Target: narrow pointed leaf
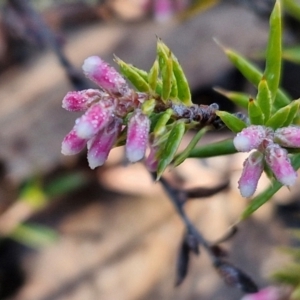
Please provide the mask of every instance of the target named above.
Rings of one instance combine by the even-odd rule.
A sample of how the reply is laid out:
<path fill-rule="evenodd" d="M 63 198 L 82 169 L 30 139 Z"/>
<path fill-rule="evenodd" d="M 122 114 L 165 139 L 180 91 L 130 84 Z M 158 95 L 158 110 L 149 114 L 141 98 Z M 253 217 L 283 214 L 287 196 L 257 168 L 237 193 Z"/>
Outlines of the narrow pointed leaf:
<path fill-rule="evenodd" d="M 257 103 L 254 99 L 250 99 L 249 102 L 248 109 L 248 113 L 251 124 L 256 125 L 263 125 L 264 123 L 264 116 L 261 109 L 260 108 Z"/>
<path fill-rule="evenodd" d="M 263 77 L 260 82 L 258 86 L 257 103 L 259 106 L 264 116 L 264 120 L 266 123 L 270 117 L 272 108 L 272 104 L 271 93 L 269 89 L 268 84 L 265 78 Z"/>
<path fill-rule="evenodd" d="M 165 131 L 166 126 L 171 117 L 173 113 L 173 111 L 172 109 L 168 109 L 163 113 L 162 113 L 157 121 L 155 126 L 153 130 L 154 136 L 158 136 L 162 135 Z"/>
<path fill-rule="evenodd" d="M 216 113 L 228 128 L 232 131 L 236 133 L 240 132 L 240 131 L 246 127 L 247 127 L 246 123 L 240 119 L 236 116 L 232 114 L 225 111 L 217 111 Z"/>
<path fill-rule="evenodd" d="M 129 80 L 138 91 L 143 92 L 148 92 L 150 91 L 150 87 L 147 81 L 143 77 L 145 76 L 141 76 L 141 73 L 137 71 L 137 68 L 131 65 L 126 63 L 117 57 L 115 55 L 115 60 L 118 64 L 120 68 L 120 72 Z"/>
<path fill-rule="evenodd" d="M 185 149 L 184 151 L 183 151 L 175 157 L 174 164 L 174 166 L 177 166 L 181 164 L 189 155 L 191 151 L 192 151 L 199 141 L 208 130 L 208 129 L 209 128 L 205 127 L 199 131 L 198 132 L 192 139 L 189 144 Z"/>
<path fill-rule="evenodd" d="M 157 84 L 159 71 L 159 65 L 157 60 L 155 60 L 155 61 L 149 72 L 148 77 L 148 82 L 150 87 L 152 91 L 156 91 Z"/>
<path fill-rule="evenodd" d="M 249 95 L 248 95 L 244 93 L 229 91 L 226 90 L 218 87 L 219 88 L 214 88 L 214 90 L 224 96 L 230 100 L 238 106 L 243 107 L 241 108 L 247 109 L 248 107 Z"/>
<path fill-rule="evenodd" d="M 283 125 L 286 121 L 287 120 L 290 113 L 291 108 L 289 105 L 280 109 L 267 121 L 265 125 L 274 129 L 276 129 L 283 126 Z"/>
<path fill-rule="evenodd" d="M 290 61 L 297 64 L 300 64 L 300 46 L 298 45 L 296 46 L 290 47 L 283 49 L 282 55 L 283 59 Z"/>
<path fill-rule="evenodd" d="M 153 99 L 148 99 L 150 100 L 147 100 L 143 103 L 141 108 L 143 113 L 147 115 L 150 115 L 153 111 L 155 107 L 156 103 L 157 102 Z"/>
<path fill-rule="evenodd" d="M 292 16 L 298 20 L 300 20 L 300 3 L 298 1 L 292 0 L 283 0 L 284 9 Z"/>
<path fill-rule="evenodd" d="M 237 151 L 233 143 L 233 139 L 227 139 L 222 141 L 213 143 L 199 147 L 195 148 L 190 152 L 189 157 L 200 158 L 212 157 L 214 156 L 227 155 L 237 153 Z"/>
<path fill-rule="evenodd" d="M 229 59 L 234 65 L 242 74 L 247 80 L 255 86 L 258 87 L 260 81 L 263 75 L 262 71 L 249 61 L 241 55 L 238 53 L 228 48 L 224 48 L 222 49 L 226 52 L 225 53 Z M 282 107 L 290 103 L 290 99 L 280 88 L 277 92 L 276 97 L 274 104 L 277 107 Z"/>
<path fill-rule="evenodd" d="M 171 99 L 176 100 L 176 99 L 178 95 L 178 89 L 176 79 L 174 73 L 172 73 L 172 82 L 170 96 Z"/>
<path fill-rule="evenodd" d="M 284 124 L 283 125 L 284 127 L 288 126 L 293 123 L 294 118 L 296 117 L 299 111 L 300 99 L 294 101 L 292 101 L 290 105 L 289 104 L 290 110 L 289 114 Z"/>
<path fill-rule="evenodd" d="M 164 148 L 161 153 L 157 169 L 157 178 L 158 180 L 166 168 L 172 161 L 174 157 L 182 139 L 185 132 L 185 125 L 184 123 L 179 121 L 173 127 L 169 135 Z"/>
<path fill-rule="evenodd" d="M 270 17 L 270 30 L 268 44 L 267 49 L 266 62 L 266 66 L 265 70 L 264 75 L 268 83 L 268 86 L 270 90 L 272 102 L 274 101 L 276 96 L 279 85 L 281 69 L 282 36 L 281 15 L 281 8 L 280 1 L 276 0 L 275 5 Z"/>

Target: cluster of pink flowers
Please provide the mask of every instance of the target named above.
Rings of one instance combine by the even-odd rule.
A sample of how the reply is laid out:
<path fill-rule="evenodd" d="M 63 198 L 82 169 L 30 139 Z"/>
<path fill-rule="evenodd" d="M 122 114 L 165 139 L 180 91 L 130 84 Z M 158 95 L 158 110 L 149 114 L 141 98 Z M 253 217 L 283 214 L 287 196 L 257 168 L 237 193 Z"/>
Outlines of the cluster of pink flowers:
<path fill-rule="evenodd" d="M 109 153 L 125 130 L 127 138 L 125 147 L 127 159 L 131 162 L 136 162 L 143 159 L 146 151 L 150 126 L 150 121 L 147 115 L 142 111 L 141 106 L 144 101 L 147 100 L 147 94 L 137 92 L 129 88 L 128 84 L 125 80 L 115 69 L 98 57 L 93 56 L 86 59 L 82 67 L 86 76 L 97 84 L 102 89 L 89 89 L 81 91 L 74 91 L 67 93 L 63 100 L 63 108 L 69 111 L 85 111 L 84 115 L 77 119 L 73 128 L 65 137 L 62 143 L 62 154 L 69 155 L 77 154 L 87 146 L 89 166 L 93 169 L 104 164 L 107 158 Z M 130 115 L 126 127 L 124 120 Z"/>
<path fill-rule="evenodd" d="M 241 177 L 239 181 L 239 187 L 242 197 L 249 197 L 253 195 L 256 189 L 258 181 L 264 169 L 264 162 L 268 165 L 277 180 L 284 185 L 291 186 L 296 182 L 297 174 L 292 165 L 287 150 L 282 147 L 293 148 L 300 148 L 300 126 L 291 126 L 280 128 L 275 131 L 271 128 L 259 125 L 251 125 L 237 134 L 233 141 L 236 149 L 241 152 L 247 152 L 254 150 L 245 161 Z"/>

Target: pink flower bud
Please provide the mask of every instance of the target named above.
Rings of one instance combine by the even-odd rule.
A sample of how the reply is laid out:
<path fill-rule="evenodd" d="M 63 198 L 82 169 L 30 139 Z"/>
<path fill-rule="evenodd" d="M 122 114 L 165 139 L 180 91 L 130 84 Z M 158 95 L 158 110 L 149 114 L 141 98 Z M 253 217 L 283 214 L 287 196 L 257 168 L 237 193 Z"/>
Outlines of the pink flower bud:
<path fill-rule="evenodd" d="M 109 101 L 102 101 L 93 105 L 87 110 L 85 114 L 78 119 L 76 121 L 74 128 L 76 131 L 78 136 L 82 138 L 88 139 L 94 136 L 98 132 L 105 127 L 110 123 L 113 117 L 113 109 L 114 107 L 112 102 L 108 100 Z"/>
<path fill-rule="evenodd" d="M 80 138 L 77 134 L 75 130 L 74 129 L 68 134 L 67 134 L 63 140 L 61 150 L 62 154 L 67 155 L 73 155 L 78 153 L 82 150 L 83 150 L 85 146 L 87 143 L 87 139 Z"/>
<path fill-rule="evenodd" d="M 144 157 L 147 145 L 149 132 L 150 128 L 150 121 L 147 115 L 143 114 L 139 108 L 133 114 L 130 119 L 128 123 L 127 137 L 126 144 L 126 153 L 127 159 L 131 162 L 136 162 L 140 160 Z"/>
<path fill-rule="evenodd" d="M 114 119 L 107 127 L 102 130 L 93 138 L 88 142 L 88 153 L 87 157 L 89 164 L 90 168 L 93 169 L 99 166 L 102 166 L 106 160 L 108 156 L 110 151 L 114 145 L 115 142 L 121 129 L 121 119 Z"/>
<path fill-rule="evenodd" d="M 252 294 L 245 295 L 241 300 L 280 300 L 282 296 L 280 291 L 278 288 L 270 286 L 270 287 L 265 288 L 256 293 Z"/>
<path fill-rule="evenodd" d="M 297 177 L 297 174 L 293 168 L 291 164 L 291 162 L 288 156 L 288 152 L 277 144 L 271 144 L 266 148 L 265 153 L 265 159 L 267 163 L 270 167 L 276 179 L 284 185 L 288 186 L 292 186 L 295 182 Z"/>
<path fill-rule="evenodd" d="M 275 131 L 274 140 L 274 141 L 282 146 L 286 147 L 295 148 L 300 148 L 300 127 L 298 126 L 290 126 L 286 127 L 280 128 Z"/>
<path fill-rule="evenodd" d="M 155 172 L 157 169 L 158 164 L 158 160 L 156 156 L 157 154 L 158 148 L 159 147 L 150 145 L 150 152 L 145 161 L 146 168 L 151 172 Z"/>
<path fill-rule="evenodd" d="M 124 78 L 122 77 L 120 73 L 99 57 L 93 56 L 86 59 L 82 67 L 84 72 L 86 76 L 110 94 L 119 95 L 124 95 L 128 93 L 130 89 Z"/>
<path fill-rule="evenodd" d="M 156 20 L 160 22 L 164 22 L 168 20 L 173 14 L 172 0 L 155 0 L 154 3 L 154 15 Z"/>
<path fill-rule="evenodd" d="M 269 130 L 266 127 L 258 125 L 253 125 L 244 129 L 239 133 L 237 135 L 234 139 L 233 142 L 236 149 L 241 152 L 247 152 L 253 149 L 257 149 L 262 142 L 266 137 Z"/>
<path fill-rule="evenodd" d="M 105 94 L 99 90 L 93 89 L 88 89 L 86 90 L 78 91 L 74 91 L 68 92 L 66 96 L 63 98 L 62 107 L 67 110 L 70 111 L 82 111 L 88 109 L 88 108 L 93 102 L 101 99 Z"/>
<path fill-rule="evenodd" d="M 239 186 L 240 192 L 243 197 L 251 197 L 254 193 L 257 187 L 258 182 L 264 168 L 263 158 L 263 154 L 258 151 L 256 151 L 251 153 L 244 163 L 244 166 L 241 177 L 239 181 Z"/>

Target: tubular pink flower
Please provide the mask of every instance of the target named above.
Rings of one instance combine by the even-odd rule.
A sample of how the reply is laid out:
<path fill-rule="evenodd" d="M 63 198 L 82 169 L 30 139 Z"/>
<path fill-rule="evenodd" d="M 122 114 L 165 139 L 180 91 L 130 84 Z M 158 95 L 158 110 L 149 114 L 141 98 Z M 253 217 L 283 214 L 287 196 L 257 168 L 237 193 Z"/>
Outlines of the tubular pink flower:
<path fill-rule="evenodd" d="M 274 141 L 282 146 L 286 147 L 295 148 L 300 148 L 300 127 L 298 126 L 290 126 L 286 127 L 280 128 L 275 131 L 274 140 Z"/>
<path fill-rule="evenodd" d="M 156 156 L 157 155 L 158 147 L 156 146 L 152 146 L 151 144 L 150 148 L 150 152 L 145 161 L 146 168 L 151 172 L 155 172 L 157 169 L 158 164 L 158 160 Z"/>
<path fill-rule="evenodd" d="M 252 294 L 245 295 L 241 300 L 280 300 L 282 296 L 279 289 L 275 287 L 271 286 L 266 288 L 265 288 L 256 293 Z"/>
<path fill-rule="evenodd" d="M 114 119 L 107 127 L 102 130 L 93 138 L 88 142 L 88 153 L 87 157 L 90 168 L 93 169 L 99 166 L 102 166 L 106 160 L 108 156 L 110 151 L 114 145 L 120 132 L 121 128 L 121 119 Z"/>
<path fill-rule="evenodd" d="M 145 154 L 148 141 L 148 137 L 150 128 L 150 121 L 147 115 L 143 114 L 139 108 L 133 114 L 130 119 L 128 123 L 127 137 L 125 149 L 126 151 L 126 155 L 127 159 L 131 162 L 136 162 L 142 159 Z"/>
<path fill-rule="evenodd" d="M 252 196 L 256 190 L 259 179 L 262 173 L 264 168 L 263 155 L 261 152 L 257 151 L 251 153 L 244 163 L 244 166 L 241 177 L 238 183 L 239 185 L 240 192 L 242 196 L 247 198 Z"/>
<path fill-rule="evenodd" d="M 91 138 L 110 123 L 114 117 L 113 112 L 114 107 L 112 102 L 108 100 L 109 101 L 102 101 L 93 105 L 88 109 L 84 115 L 77 119 L 74 127 L 79 137 L 87 139 Z"/>
<path fill-rule="evenodd" d="M 98 90 L 94 89 L 89 89 L 85 90 L 79 91 L 74 91 L 68 92 L 64 98 L 63 97 L 62 107 L 67 110 L 70 111 L 82 111 L 88 109 L 89 105 L 93 102 L 100 99 L 102 97 L 104 93 Z"/>
<path fill-rule="evenodd" d="M 124 78 L 122 77 L 120 73 L 115 70 L 114 68 L 104 61 L 99 57 L 95 56 L 91 56 L 84 61 L 82 68 L 86 76 L 110 94 L 119 95 L 123 95 L 127 94 L 130 90 L 128 85 Z"/>
<path fill-rule="evenodd" d="M 68 134 L 67 134 L 63 140 L 61 150 L 62 154 L 67 155 L 73 155 L 78 153 L 82 150 L 83 150 L 87 143 L 87 139 L 80 138 L 77 134 L 75 130 L 74 129 Z"/>
<path fill-rule="evenodd" d="M 297 176 L 297 174 L 293 168 L 290 159 L 289 159 L 287 150 L 286 150 L 282 148 L 277 144 L 271 144 L 266 148 L 265 153 L 265 159 L 267 163 L 270 167 L 274 175 L 278 181 L 287 186 L 291 186 L 295 183 Z"/>
<path fill-rule="evenodd" d="M 258 125 L 253 125 L 244 129 L 239 133 L 236 136 L 233 141 L 235 147 L 238 151 L 243 152 L 247 152 L 254 149 L 257 149 L 264 139 L 266 138 L 269 131 L 266 127 Z"/>

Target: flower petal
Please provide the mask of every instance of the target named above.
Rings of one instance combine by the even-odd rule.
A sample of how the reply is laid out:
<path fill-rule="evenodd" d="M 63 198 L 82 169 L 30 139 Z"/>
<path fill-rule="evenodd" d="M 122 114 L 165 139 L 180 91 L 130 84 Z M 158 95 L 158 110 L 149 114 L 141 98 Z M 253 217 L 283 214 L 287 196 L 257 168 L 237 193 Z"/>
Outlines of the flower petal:
<path fill-rule="evenodd" d="M 120 73 L 118 72 L 111 66 L 100 58 L 101 57 L 93 56 L 86 59 L 83 64 L 82 68 L 86 76 L 93 81 L 103 89 L 111 94 L 118 95 L 124 95 L 128 93 L 130 89 L 127 83 Z"/>
<path fill-rule="evenodd" d="M 258 181 L 263 171 L 264 167 L 263 159 L 263 155 L 260 151 L 256 151 L 251 153 L 244 163 L 244 166 L 241 177 L 238 183 L 239 185 L 240 192 L 243 197 L 251 197 L 254 193 L 257 187 Z"/>
<path fill-rule="evenodd" d="M 271 144 L 266 148 L 265 153 L 265 159 L 267 163 L 270 167 L 276 179 L 284 185 L 288 186 L 292 186 L 295 182 L 297 178 L 297 174 L 294 169 L 288 156 L 288 152 L 277 144 Z"/>
<path fill-rule="evenodd" d="M 139 109 L 134 112 L 129 121 L 128 125 L 126 145 L 125 150 L 126 148 L 126 155 L 127 159 L 131 162 L 136 162 L 142 159 L 145 154 L 148 141 L 148 137 L 150 128 L 150 121 L 147 115 L 143 114 L 140 109 Z"/>
<path fill-rule="evenodd" d="M 83 150 L 87 143 L 87 139 L 84 139 L 78 136 L 75 130 L 74 129 L 68 134 L 67 134 L 63 140 L 61 150 L 62 154 L 67 155 L 73 155 L 78 153 L 82 150 Z"/>
<path fill-rule="evenodd" d="M 300 127 L 298 126 L 290 126 L 286 127 L 280 128 L 275 131 L 274 140 L 277 143 L 284 147 L 296 148 L 300 148 Z"/>
<path fill-rule="evenodd" d="M 93 169 L 99 166 L 102 166 L 106 160 L 110 151 L 112 148 L 120 132 L 121 128 L 121 119 L 114 119 L 107 127 L 102 130 L 92 139 L 88 143 L 88 154 L 87 156 L 90 168 Z"/>

